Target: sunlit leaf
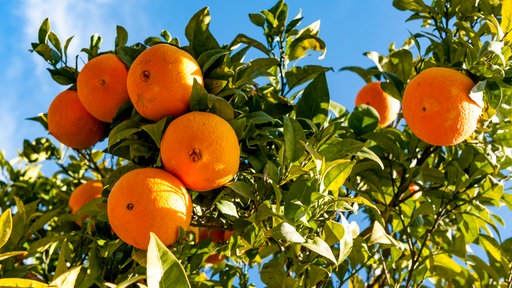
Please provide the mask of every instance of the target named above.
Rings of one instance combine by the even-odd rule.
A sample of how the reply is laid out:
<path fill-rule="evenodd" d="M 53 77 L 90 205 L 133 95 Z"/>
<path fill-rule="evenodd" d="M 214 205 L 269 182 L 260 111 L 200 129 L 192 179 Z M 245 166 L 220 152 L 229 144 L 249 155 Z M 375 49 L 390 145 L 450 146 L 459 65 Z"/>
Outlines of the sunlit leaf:
<path fill-rule="evenodd" d="M 239 217 L 236 206 L 232 202 L 224 200 L 221 200 L 215 203 L 217 208 L 221 211 L 222 214 L 228 218 L 233 219 L 239 218 Z"/>
<path fill-rule="evenodd" d="M 186 273 L 182 265 L 170 250 L 165 247 L 165 246 L 154 233 L 150 233 L 150 240 L 147 255 L 147 277 L 148 287 L 152 288 L 161 287 L 191 287 L 191 286 Z"/>
<path fill-rule="evenodd" d="M 302 243 L 306 241 L 297 231 L 295 227 L 286 222 L 282 222 L 276 226 L 272 229 L 272 236 L 277 239 L 282 239 L 288 242 L 297 243 Z"/>
<path fill-rule="evenodd" d="M 348 160 L 343 159 L 339 159 L 332 162 L 328 164 L 322 177 L 323 184 L 326 190 L 335 191 L 341 188 L 347 178 L 350 174 L 355 163 L 355 162 Z"/>
<path fill-rule="evenodd" d="M 505 42 L 510 44 L 512 41 L 512 0 L 503 0 L 502 2 L 501 15 L 501 28 L 505 36 L 503 40 Z"/>
<path fill-rule="evenodd" d="M 38 281 L 25 279 L 17 278 L 2 278 L 4 279 L 0 279 L 0 287 L 9 288 L 17 288 L 21 287 L 28 288 L 45 288 L 50 287 L 45 283 L 43 283 Z M 69 286 L 67 287 L 71 287 L 73 286 Z"/>
<path fill-rule="evenodd" d="M 50 284 L 50 286 L 61 287 L 76 287 L 77 285 L 76 281 L 79 274 L 82 268 L 82 266 L 76 266 L 71 268 L 67 271 L 61 274 L 57 277 L 53 279 L 53 280 Z"/>
<path fill-rule="evenodd" d="M 13 219 L 12 221 L 11 209 L 7 209 L 1 214 L 0 219 L 0 248 L 5 245 L 9 239 L 10 235 L 11 235 L 12 227 Z"/>
<path fill-rule="evenodd" d="M 330 247 L 325 241 L 318 237 L 315 237 L 313 240 L 305 243 L 302 243 L 301 245 L 322 256 L 326 258 L 334 263 L 338 263 Z"/>
<path fill-rule="evenodd" d="M 0 255 L 0 261 L 1 261 L 8 258 L 16 256 L 24 256 L 28 253 L 25 251 L 12 251 L 8 252 L 2 253 Z"/>

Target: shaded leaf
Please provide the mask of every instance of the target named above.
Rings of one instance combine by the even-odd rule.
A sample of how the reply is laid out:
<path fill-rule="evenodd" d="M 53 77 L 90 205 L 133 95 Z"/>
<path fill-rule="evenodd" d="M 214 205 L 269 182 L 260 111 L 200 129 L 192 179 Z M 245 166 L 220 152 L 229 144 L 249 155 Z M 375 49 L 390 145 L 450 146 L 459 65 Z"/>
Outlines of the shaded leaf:
<path fill-rule="evenodd" d="M 325 73 L 321 73 L 315 77 L 313 81 L 308 84 L 302 95 L 298 100 L 296 106 L 296 118 L 303 118 L 311 120 L 315 124 L 322 125 L 327 118 L 328 110 L 329 112 L 330 97 Z"/>
<path fill-rule="evenodd" d="M 255 196 L 250 187 L 247 183 L 240 181 L 234 181 L 227 183 L 225 186 L 229 188 L 239 195 L 248 199 L 256 200 Z"/>
<path fill-rule="evenodd" d="M 287 71 L 285 73 L 287 84 L 290 90 L 295 87 L 299 85 L 303 84 L 317 77 L 320 73 L 325 72 L 333 69 L 317 65 L 307 65 L 305 66 L 295 66 L 291 68 Z"/>
<path fill-rule="evenodd" d="M 350 115 L 348 119 L 348 126 L 353 130 L 356 135 L 360 136 L 373 131 L 378 127 L 378 123 L 380 118 L 378 112 L 374 108 L 366 104 L 356 105 L 353 112 Z"/>
<path fill-rule="evenodd" d="M 305 140 L 304 131 L 298 122 L 294 119 L 285 116 L 283 120 L 284 148 L 284 159 L 283 164 L 287 165 L 298 160 L 304 154 L 305 148 L 300 142 Z"/>

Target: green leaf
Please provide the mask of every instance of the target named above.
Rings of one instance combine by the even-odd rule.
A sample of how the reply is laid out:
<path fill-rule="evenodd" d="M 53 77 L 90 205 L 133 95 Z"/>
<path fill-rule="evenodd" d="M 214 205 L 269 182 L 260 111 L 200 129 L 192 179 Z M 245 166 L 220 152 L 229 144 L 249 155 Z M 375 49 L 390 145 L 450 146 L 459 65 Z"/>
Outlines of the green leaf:
<path fill-rule="evenodd" d="M 116 32 L 117 32 L 115 40 L 115 45 L 116 49 L 118 47 L 125 46 L 128 40 L 128 33 L 126 29 L 124 27 L 117 25 L 116 28 Z"/>
<path fill-rule="evenodd" d="M 29 287 L 32 288 L 45 288 L 50 287 L 45 283 L 44 283 L 37 281 L 25 279 L 17 278 L 3 278 L 5 279 L 0 279 L 0 287 L 9 288 Z M 74 286 L 70 286 L 68 287 L 72 287 Z"/>
<path fill-rule="evenodd" d="M 317 77 L 320 73 L 325 72 L 333 69 L 317 65 L 307 65 L 302 67 L 300 66 L 295 66 L 291 68 L 285 72 L 285 76 L 287 83 L 288 87 L 290 90 L 297 86 L 305 83 Z"/>
<path fill-rule="evenodd" d="M 240 181 L 234 181 L 227 183 L 225 186 L 229 188 L 239 195 L 248 199 L 250 199 L 255 200 L 256 198 L 250 187 L 247 183 Z"/>
<path fill-rule="evenodd" d="M 238 34 L 232 41 L 229 46 L 230 47 L 234 47 L 240 44 L 245 44 L 249 46 L 249 47 L 253 47 L 259 50 L 265 54 L 266 55 L 270 57 L 271 53 L 269 50 L 265 45 L 258 41 L 244 34 Z M 255 15 L 260 15 L 258 14 L 257 14 Z"/>
<path fill-rule="evenodd" d="M 453 259 L 448 255 L 443 253 L 444 254 L 438 254 L 434 255 L 434 269 L 438 270 L 442 270 L 438 273 L 443 276 L 450 272 L 449 276 L 450 275 L 454 275 L 459 273 L 462 272 L 462 267 Z"/>
<path fill-rule="evenodd" d="M 353 130 L 356 135 L 360 136 L 373 131 L 378 127 L 378 123 L 380 118 L 378 112 L 374 108 L 366 104 L 362 104 L 355 107 L 353 112 L 350 115 L 348 119 L 348 126 Z"/>
<path fill-rule="evenodd" d="M 330 246 L 331 246 L 341 241 L 346 233 L 343 225 L 340 223 L 332 221 L 327 221 L 322 232 L 322 236 L 325 242 Z"/>
<path fill-rule="evenodd" d="M 163 134 L 165 131 L 165 129 L 170 121 L 170 117 L 164 117 L 164 118 L 155 123 L 147 124 L 144 125 L 140 127 L 143 130 L 148 133 L 148 134 L 155 143 L 157 147 L 160 147 L 161 137 L 162 139 Z"/>
<path fill-rule="evenodd" d="M 301 245 L 322 256 L 326 258 L 336 265 L 337 261 L 330 247 L 325 241 L 318 237 L 315 237 L 313 240 L 305 243 L 302 243 Z"/>
<path fill-rule="evenodd" d="M 233 202 L 224 200 L 220 200 L 215 203 L 216 206 L 226 218 L 231 219 L 235 219 L 239 218 L 238 212 L 236 207 Z"/>
<path fill-rule="evenodd" d="M 305 149 L 304 145 L 301 144 L 302 141 L 305 141 L 305 137 L 304 130 L 296 120 L 285 116 L 283 120 L 284 148 L 284 159 L 283 164 L 288 165 L 293 162 L 297 161 L 299 158 L 303 156 Z"/>
<path fill-rule="evenodd" d="M 186 273 L 183 267 L 179 261 L 170 250 L 165 247 L 165 246 L 158 238 L 155 234 L 151 232 L 147 255 L 147 277 L 148 287 L 191 287 L 191 286 Z"/>
<path fill-rule="evenodd" d="M 191 53 L 196 59 L 204 52 L 209 50 L 216 49 L 220 48 L 219 44 L 209 29 L 209 25 L 211 19 L 208 7 L 205 7 L 192 16 L 185 29 L 185 36 L 189 42 Z"/>
<path fill-rule="evenodd" d="M 279 240 L 282 240 L 293 243 L 303 243 L 306 241 L 297 231 L 295 227 L 286 222 L 282 222 L 276 226 L 271 230 L 272 234 L 272 237 Z"/>
<path fill-rule="evenodd" d="M 337 195 L 337 191 L 341 188 L 350 174 L 355 163 L 356 162 L 344 159 L 340 159 L 329 163 L 326 168 L 322 176 L 322 183 L 326 190 L 336 192 L 335 196 Z"/>
<path fill-rule="evenodd" d="M 235 76 L 234 82 L 234 86 L 238 88 L 250 83 L 251 85 L 255 80 L 256 78 L 264 76 L 269 77 L 273 76 L 273 74 L 269 72 L 270 69 L 279 65 L 279 60 L 272 58 L 258 58 L 251 61 L 245 66 L 239 70 Z"/>
<path fill-rule="evenodd" d="M 193 83 L 191 96 L 190 103 L 190 110 L 193 111 L 204 111 L 208 110 L 209 107 L 208 102 L 209 97 L 208 93 L 201 84 L 198 83 L 196 79 L 194 79 L 194 83 Z"/>
<path fill-rule="evenodd" d="M 10 208 L 8 208 L 1 214 L 0 219 L 0 248 L 4 246 L 7 242 L 8 241 L 11 234 L 12 228 L 12 222 L 13 222 Z"/>
<path fill-rule="evenodd" d="M 263 15 L 254 13 L 251 13 L 248 15 L 251 22 L 257 26 L 262 27 L 264 26 L 265 22 L 265 17 Z"/>
<path fill-rule="evenodd" d="M 48 39 L 50 42 L 54 47 L 60 56 L 63 52 L 62 50 L 62 46 L 60 40 L 56 34 L 54 32 L 50 31 L 50 32 L 48 35 Z"/>
<path fill-rule="evenodd" d="M 121 46 L 119 46 L 115 48 L 116 54 L 129 68 L 135 59 L 136 59 L 138 55 L 144 51 L 144 49 L 137 47 Z"/>
<path fill-rule="evenodd" d="M 402 83 L 408 81 L 413 71 L 414 65 L 414 60 L 411 51 L 404 49 L 399 49 L 399 50 L 392 52 L 389 56 L 386 63 L 384 63 L 383 68 L 387 73 L 392 73 L 401 80 Z"/>
<path fill-rule="evenodd" d="M 478 237 L 478 242 L 481 247 L 485 250 L 487 254 L 499 262 L 503 260 L 502 259 L 503 252 L 501 249 L 500 245 L 497 241 L 497 240 L 489 236 L 484 234 L 480 234 Z"/>
<path fill-rule="evenodd" d="M 39 28 L 38 35 L 38 40 L 40 44 L 47 43 L 49 33 L 50 33 L 51 26 L 50 28 L 50 22 L 49 18 L 45 18 Z"/>
<path fill-rule="evenodd" d="M 321 73 L 315 77 L 313 81 L 308 84 L 302 95 L 298 100 L 296 106 L 296 118 L 303 118 L 311 120 L 314 124 L 321 125 L 326 121 L 328 113 L 330 101 L 330 97 L 325 73 Z"/>
<path fill-rule="evenodd" d="M 307 55 L 306 53 L 311 50 L 323 52 L 320 58 L 322 58 L 326 51 L 326 46 L 323 40 L 318 37 L 319 29 L 320 25 L 320 21 L 316 21 L 310 25 L 300 31 L 296 38 L 292 40 L 290 44 L 287 47 L 288 51 L 287 56 L 290 61 L 294 60 L 299 59 Z"/>

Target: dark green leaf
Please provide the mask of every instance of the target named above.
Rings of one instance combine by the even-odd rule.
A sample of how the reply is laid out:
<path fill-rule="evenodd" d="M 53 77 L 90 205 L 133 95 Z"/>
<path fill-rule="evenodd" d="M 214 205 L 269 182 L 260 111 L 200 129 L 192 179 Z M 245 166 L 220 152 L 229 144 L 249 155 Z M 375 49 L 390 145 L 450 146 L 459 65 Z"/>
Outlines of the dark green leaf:
<path fill-rule="evenodd" d="M 220 48 L 219 44 L 209 29 L 210 20 L 210 16 L 209 9 L 205 7 L 192 16 L 185 29 L 185 35 L 189 43 L 190 48 L 193 56 L 197 59 L 202 53 L 209 50 L 216 49 Z"/>
<path fill-rule="evenodd" d="M 205 88 L 194 79 L 191 96 L 190 103 L 190 110 L 193 111 L 205 111 L 209 109 L 209 95 Z"/>
<path fill-rule="evenodd" d="M 302 67 L 300 66 L 295 66 L 285 72 L 285 75 L 288 87 L 290 90 L 297 86 L 305 83 L 317 77 L 320 73 L 325 72 L 333 69 L 317 65 L 307 65 Z"/>
<path fill-rule="evenodd" d="M 263 15 L 254 13 L 250 13 L 249 16 L 250 21 L 255 25 L 261 27 L 263 27 L 265 23 L 265 17 L 264 19 Z"/>
<path fill-rule="evenodd" d="M 299 158 L 303 156 L 305 149 L 304 145 L 300 143 L 305 140 L 304 130 L 296 120 L 288 117 L 284 117 L 283 121 L 284 147 L 284 158 L 283 164 L 288 165 L 293 162 L 297 161 Z"/>
<path fill-rule="evenodd" d="M 118 47 L 125 46 L 128 40 L 128 33 L 124 27 L 117 25 L 116 28 L 116 32 L 117 32 L 115 40 L 115 45 L 116 49 Z"/>
<path fill-rule="evenodd" d="M 45 18 L 39 28 L 38 35 L 38 40 L 40 44 L 46 44 L 48 39 L 48 36 L 50 32 L 50 20 L 47 18 Z"/>
<path fill-rule="evenodd" d="M 349 127 L 353 130 L 356 135 L 360 136 L 373 131 L 378 127 L 379 115 L 377 111 L 372 107 L 368 105 L 363 104 L 355 107 L 354 110 L 350 115 L 348 119 L 348 123 Z"/>
<path fill-rule="evenodd" d="M 321 125 L 324 123 L 327 118 L 328 111 L 329 107 L 330 97 L 325 73 L 321 73 L 315 77 L 313 81 L 308 84 L 304 91 L 302 95 L 297 102 L 296 107 L 296 114 L 297 118 L 303 118 L 311 120 L 314 124 Z"/>
<path fill-rule="evenodd" d="M 234 181 L 227 183 L 225 186 L 229 188 L 239 195 L 248 199 L 256 199 L 254 194 L 251 189 L 251 187 L 247 183 L 240 181 Z"/>
<path fill-rule="evenodd" d="M 270 56 L 271 54 L 270 52 L 265 45 L 258 41 L 244 34 L 238 34 L 230 44 L 229 47 L 234 47 L 237 45 L 242 43 L 255 48 L 261 51 L 266 55 Z"/>
<path fill-rule="evenodd" d="M 133 62 L 137 57 L 138 55 L 144 51 L 145 50 L 138 47 L 118 46 L 115 51 L 117 55 L 129 68 Z"/>
<path fill-rule="evenodd" d="M 253 83 L 256 78 L 263 76 L 269 77 L 274 75 L 269 72 L 270 69 L 279 65 L 279 61 L 274 58 L 259 58 L 251 61 L 244 67 L 239 70 L 235 77 L 234 82 L 235 80 L 234 87 L 240 87 L 249 83 Z"/>

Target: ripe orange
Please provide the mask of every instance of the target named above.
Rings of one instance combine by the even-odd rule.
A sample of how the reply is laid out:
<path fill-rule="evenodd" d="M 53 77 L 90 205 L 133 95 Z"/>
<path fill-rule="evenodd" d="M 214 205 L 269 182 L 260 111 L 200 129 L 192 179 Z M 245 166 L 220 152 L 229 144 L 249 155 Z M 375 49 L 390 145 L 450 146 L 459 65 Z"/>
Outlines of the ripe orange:
<path fill-rule="evenodd" d="M 178 239 L 180 226 L 186 230 L 190 225 L 192 214 L 192 200 L 182 183 L 173 175 L 161 169 L 153 168 L 139 168 L 124 174 L 113 186 L 107 201 L 107 214 L 112 229 L 120 239 L 129 244 L 140 249 L 147 250 L 151 232 L 155 233 L 165 246 L 170 245 Z"/>
<path fill-rule="evenodd" d="M 70 197 L 68 201 L 68 204 L 71 209 L 71 214 L 76 214 L 81 207 L 93 200 L 102 196 L 103 186 L 102 182 L 98 180 L 93 180 L 86 182 L 75 188 Z M 89 217 L 83 214 L 82 219 Z M 81 222 L 75 221 L 81 227 Z"/>
<path fill-rule="evenodd" d="M 403 97 L 402 108 L 403 115 L 412 133 L 425 142 L 432 145 L 445 146 L 457 144 L 461 142 L 469 136 L 476 128 L 479 117 L 482 112 L 482 108 L 473 100 L 469 96 L 470 92 L 475 84 L 471 79 L 462 73 L 450 68 L 435 67 L 424 70 L 414 77 L 408 84 L 405 89 Z"/>
<path fill-rule="evenodd" d="M 189 111 L 191 93 L 194 80 L 203 86 L 203 76 L 200 67 L 192 56 L 180 48 L 167 44 L 158 44 L 143 51 L 133 62 L 128 72 L 127 85 L 129 96 L 136 110 L 144 117 L 153 121 L 157 121 L 167 116 L 172 116 L 177 117 Z"/>
<path fill-rule="evenodd" d="M 83 149 L 92 146 L 103 138 L 105 133 L 105 124 L 91 115 L 84 107 L 80 101 L 76 90 L 65 90 L 56 96 L 49 106 L 47 118 L 49 133 L 62 143 L 72 148 Z"/>
<path fill-rule="evenodd" d="M 356 107 L 358 105 L 365 104 L 370 106 L 374 108 L 378 113 L 380 118 L 379 122 L 379 126 L 383 127 L 387 126 L 396 119 L 400 110 L 400 101 L 383 91 L 380 85 L 380 82 L 373 82 L 369 83 L 362 87 L 356 96 L 355 103 Z"/>
<path fill-rule="evenodd" d="M 129 100 L 126 81 L 128 72 L 128 69 L 116 54 L 102 54 L 92 59 L 86 63 L 78 75 L 77 82 L 77 89 L 80 100 L 88 112 L 96 118 L 104 122 L 110 123 L 121 105 L 125 102 Z"/>
<path fill-rule="evenodd" d="M 92 200 L 101 197 L 103 189 L 103 185 L 101 181 L 97 180 L 92 180 L 82 184 L 75 188 L 70 197 L 68 203 L 71 209 L 71 213 L 75 214 L 84 205 L 88 203 Z"/>
<path fill-rule="evenodd" d="M 206 191 L 223 186 L 231 180 L 238 171 L 240 158 L 240 150 L 238 140 L 235 132 L 227 121 L 212 113 L 195 111 L 183 115 L 173 120 L 169 125 L 163 135 L 160 147 L 161 159 L 165 170 L 175 175 L 184 183 L 185 187 L 198 191 Z"/>

